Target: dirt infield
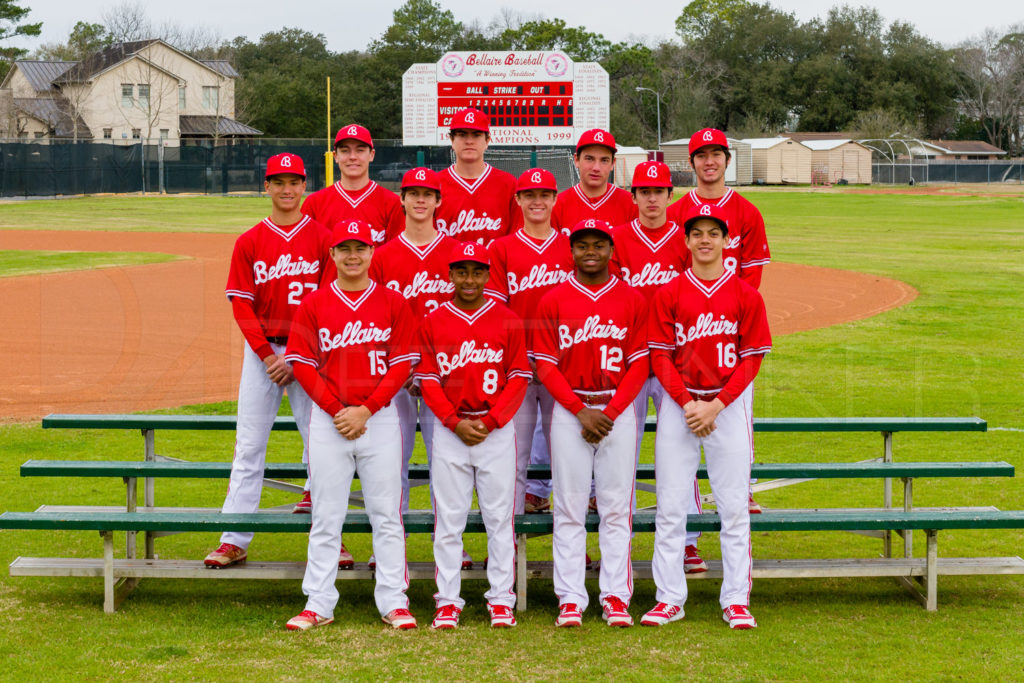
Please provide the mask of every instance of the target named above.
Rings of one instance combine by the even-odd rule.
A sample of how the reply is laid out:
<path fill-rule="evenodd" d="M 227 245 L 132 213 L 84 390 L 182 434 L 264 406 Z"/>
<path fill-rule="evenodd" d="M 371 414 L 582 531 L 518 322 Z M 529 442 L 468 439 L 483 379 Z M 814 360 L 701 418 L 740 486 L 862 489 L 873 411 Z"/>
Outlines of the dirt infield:
<path fill-rule="evenodd" d="M 0 392 L 0 421 L 34 421 L 49 413 L 116 413 L 236 399 L 243 341 L 223 292 L 235 234 L 21 231 L 2 231 L 5 250 L 143 251 L 183 255 L 189 259 L 159 264 L 30 276 L 0 278 L 0 326 L 8 343 L 8 358 L 13 359 Z M 854 272 L 780 263 L 766 267 L 763 285 L 772 331 L 776 336 L 868 317 L 912 301 L 918 293 L 903 282 Z"/>

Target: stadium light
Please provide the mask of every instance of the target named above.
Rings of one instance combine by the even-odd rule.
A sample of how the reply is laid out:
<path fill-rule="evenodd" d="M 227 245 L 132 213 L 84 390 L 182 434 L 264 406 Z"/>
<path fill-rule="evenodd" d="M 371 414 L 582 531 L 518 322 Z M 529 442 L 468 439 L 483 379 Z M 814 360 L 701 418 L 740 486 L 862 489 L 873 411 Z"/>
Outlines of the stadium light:
<path fill-rule="evenodd" d="M 638 86 L 635 88 L 636 92 L 647 91 L 654 93 L 656 96 L 657 120 L 657 138 L 658 148 L 660 151 L 661 145 L 660 109 L 660 93 L 652 89 Z"/>

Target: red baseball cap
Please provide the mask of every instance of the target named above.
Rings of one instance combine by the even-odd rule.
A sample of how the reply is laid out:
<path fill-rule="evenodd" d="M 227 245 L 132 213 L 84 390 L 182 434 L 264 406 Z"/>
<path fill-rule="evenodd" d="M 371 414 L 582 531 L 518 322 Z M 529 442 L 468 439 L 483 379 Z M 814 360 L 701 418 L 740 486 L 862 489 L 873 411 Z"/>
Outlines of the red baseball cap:
<path fill-rule="evenodd" d="M 703 203 L 689 208 L 686 212 L 683 223 L 685 229 L 688 229 L 695 222 L 701 219 L 709 219 L 718 223 L 725 234 L 728 234 L 728 224 L 726 215 L 723 209 L 715 204 L 709 204 Z"/>
<path fill-rule="evenodd" d="M 470 108 L 459 110 L 453 117 L 450 126 L 450 131 L 461 130 L 473 130 L 489 133 L 489 119 L 488 115 L 478 109 Z"/>
<path fill-rule="evenodd" d="M 337 246 L 346 240 L 355 240 L 374 247 L 370 224 L 360 220 L 344 220 L 336 223 L 332 231 L 332 237 L 331 246 Z"/>
<path fill-rule="evenodd" d="M 611 241 L 612 237 L 612 226 L 606 221 L 600 219 L 591 218 L 578 221 L 573 227 L 569 237 L 572 243 L 576 235 L 581 232 L 588 231 L 596 231 L 605 234 Z"/>
<path fill-rule="evenodd" d="M 291 174 L 306 177 L 303 160 L 300 156 L 290 153 L 282 153 L 270 157 L 267 161 L 265 177 L 267 179 L 280 174 Z"/>
<path fill-rule="evenodd" d="M 516 193 L 527 190 L 549 190 L 557 192 L 557 183 L 554 174 L 546 169 L 537 168 L 533 168 L 526 171 L 519 176 L 516 187 Z"/>
<path fill-rule="evenodd" d="M 440 192 L 440 179 L 437 173 L 428 168 L 422 167 L 419 167 L 408 170 L 403 176 L 401 183 L 401 189 L 416 187 L 421 187 L 434 190 Z"/>
<path fill-rule="evenodd" d="M 666 163 L 655 161 L 645 161 L 638 164 L 634 169 L 631 186 L 634 188 L 642 187 L 673 188 L 670 170 Z"/>
<path fill-rule="evenodd" d="M 453 249 L 449 261 L 449 265 L 453 265 L 460 262 L 470 261 L 489 267 L 490 263 L 487 248 L 479 244 L 467 242 L 457 244 Z"/>
<path fill-rule="evenodd" d="M 720 130 L 711 128 L 705 128 L 694 133 L 691 137 L 688 146 L 688 154 L 691 156 L 697 152 L 701 147 L 712 145 L 717 145 L 728 151 L 729 148 L 728 141 L 724 132 Z"/>
<path fill-rule="evenodd" d="M 600 129 L 592 129 L 584 132 L 577 143 L 576 148 L 577 155 L 582 148 L 587 146 L 594 145 L 602 146 L 611 150 L 614 155 L 617 150 L 616 143 L 614 137 L 610 132 Z"/>
<path fill-rule="evenodd" d="M 335 147 L 344 140 L 351 139 L 364 143 L 372 149 L 374 148 L 373 141 L 369 130 L 366 128 L 357 124 L 350 124 L 339 129 L 336 136 L 335 143 Z"/>

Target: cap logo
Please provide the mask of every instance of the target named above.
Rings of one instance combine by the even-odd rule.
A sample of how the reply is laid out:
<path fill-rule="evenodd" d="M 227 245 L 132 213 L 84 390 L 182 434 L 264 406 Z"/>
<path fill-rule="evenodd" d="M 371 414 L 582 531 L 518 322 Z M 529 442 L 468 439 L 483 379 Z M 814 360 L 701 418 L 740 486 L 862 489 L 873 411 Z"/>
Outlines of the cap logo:
<path fill-rule="evenodd" d="M 531 182 L 536 183 L 541 183 L 542 181 L 542 176 L 540 172 L 538 171 L 539 172 L 534 172 L 531 176 Z"/>
<path fill-rule="evenodd" d="M 418 180 L 425 180 L 426 178 L 425 172 L 424 170 L 420 170 L 416 172 L 415 177 Z"/>
<path fill-rule="evenodd" d="M 593 139 L 597 142 L 604 142 L 604 137 L 603 133 L 604 132 L 598 131 L 594 134 Z"/>
<path fill-rule="evenodd" d="M 704 132 L 702 137 L 703 141 L 707 142 L 711 142 L 713 139 L 713 135 L 712 131 L 709 129 Z"/>
<path fill-rule="evenodd" d="M 475 256 L 475 252 L 474 245 L 470 244 L 467 244 L 464 249 L 464 254 L 468 256 Z"/>
<path fill-rule="evenodd" d="M 658 167 L 652 164 L 648 167 L 647 172 L 647 177 L 649 178 L 656 179 L 659 175 L 658 171 Z"/>
<path fill-rule="evenodd" d="M 287 155 L 283 155 L 280 160 L 280 164 L 282 167 L 289 168 L 291 167 L 291 157 Z"/>
<path fill-rule="evenodd" d="M 468 123 L 475 123 L 475 118 L 473 112 L 467 112 L 465 115 L 464 120 Z"/>
<path fill-rule="evenodd" d="M 350 126 L 347 132 L 349 135 L 353 135 L 353 136 L 358 134 L 358 130 L 356 126 L 355 125 L 351 126 Z"/>
<path fill-rule="evenodd" d="M 712 214 L 711 205 L 707 204 L 702 204 L 699 211 L 699 215 L 704 216 L 711 216 Z"/>
<path fill-rule="evenodd" d="M 359 230 L 357 222 L 351 222 L 348 228 L 348 232 L 351 234 L 358 234 Z"/>
<path fill-rule="evenodd" d="M 593 228 L 596 227 L 596 223 L 595 219 L 588 219 L 585 224 L 585 227 L 589 228 Z"/>

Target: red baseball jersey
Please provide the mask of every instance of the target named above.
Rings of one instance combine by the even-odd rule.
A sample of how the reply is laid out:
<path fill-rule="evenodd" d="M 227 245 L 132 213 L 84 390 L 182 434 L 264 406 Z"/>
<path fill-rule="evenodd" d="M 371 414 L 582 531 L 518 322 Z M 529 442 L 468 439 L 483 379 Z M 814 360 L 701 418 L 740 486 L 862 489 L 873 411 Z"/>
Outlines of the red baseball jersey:
<path fill-rule="evenodd" d="M 568 238 L 556 230 L 543 241 L 529 236 L 521 229 L 510 235 L 495 240 L 489 247 L 490 267 L 490 279 L 485 289 L 485 294 L 508 305 L 524 322 L 527 328 L 531 329 L 541 297 L 555 286 L 569 278 L 575 270 Z"/>
<path fill-rule="evenodd" d="M 287 226 L 278 226 L 268 217 L 238 237 L 233 251 L 226 289 L 227 298 L 239 297 L 252 301 L 255 313 L 267 336 L 288 336 L 292 320 L 301 302 L 307 295 L 336 277 L 336 269 L 329 253 L 331 236 L 326 227 L 305 215 L 298 223 Z"/>
<path fill-rule="evenodd" d="M 449 259 L 457 241 L 446 235 L 439 233 L 432 242 L 421 247 L 413 245 L 402 233 L 376 250 L 369 269 L 370 278 L 392 290 L 399 292 L 408 302 L 416 320 L 437 309 L 439 305 L 453 298 L 454 286 L 449 279 Z"/>
<path fill-rule="evenodd" d="M 706 393 L 723 389 L 741 360 L 747 356 L 768 354 L 772 343 L 764 303 L 759 292 L 728 269 L 716 281 L 705 281 L 696 277 L 690 268 L 684 274 L 658 291 L 654 298 L 649 320 L 648 342 L 652 351 L 659 349 L 671 352 L 673 362 L 687 389 Z"/>
<path fill-rule="evenodd" d="M 595 199 L 589 198 L 578 184 L 558 194 L 555 206 L 552 213 L 552 225 L 567 234 L 575 224 L 582 220 L 593 218 L 604 220 L 614 226 L 627 223 L 638 216 L 638 207 L 633 201 L 631 193 L 623 189 L 609 184 L 604 194 Z"/>
<path fill-rule="evenodd" d="M 351 192 L 343 189 L 339 181 L 306 197 L 301 208 L 302 212 L 318 221 L 329 229 L 342 220 L 359 219 L 369 224 L 375 245 L 379 246 L 404 230 L 405 224 L 405 217 L 399 196 L 371 181 L 361 190 Z"/>
<path fill-rule="evenodd" d="M 767 265 L 770 261 L 770 254 L 762 215 L 755 206 L 731 188 L 727 188 L 726 192 L 720 199 L 708 200 L 700 197 L 694 189 L 668 207 L 668 218 L 682 225 L 685 214 L 692 207 L 705 203 L 716 204 L 726 211 L 729 230 L 729 239 L 723 251 L 723 259 L 726 269 L 735 272 L 743 278 L 743 269 Z"/>
<path fill-rule="evenodd" d="M 650 302 L 657 290 L 680 275 L 689 266 L 691 255 L 686 243 L 683 228 L 671 221 L 653 230 L 643 227 L 638 218 L 613 229 L 614 250 L 612 257 L 612 271 L 643 295 L 646 301 Z"/>
<path fill-rule="evenodd" d="M 482 307 L 474 311 L 464 311 L 448 301 L 426 317 L 420 329 L 419 346 L 421 358 L 415 374 L 421 382 L 434 381 L 440 385 L 452 407 L 430 406 L 443 422 L 451 422 L 452 417 L 479 417 L 491 413 L 509 380 L 518 376 L 528 382 L 533 378 L 526 355 L 525 338 L 521 320 L 508 307 L 488 299 Z M 508 405 L 500 416 L 492 414 L 498 426 L 505 425 L 519 407 Z"/>
<path fill-rule="evenodd" d="M 344 405 L 363 405 L 379 385 L 390 367 L 403 362 L 415 363 L 418 359 L 410 347 L 416 322 L 403 296 L 371 281 L 368 288 L 359 292 L 343 292 L 334 281 L 305 300 L 297 313 L 285 356 L 287 361 L 309 365 L 316 369 L 332 395 Z"/>
<path fill-rule="evenodd" d="M 470 181 L 458 175 L 453 166 L 439 172 L 442 201 L 435 213 L 435 224 L 438 230 L 463 242 L 473 242 L 487 246 L 495 239 L 510 233 L 522 224 L 522 213 L 515 199 L 516 179 L 511 174 L 488 165 L 481 176 Z"/>
<path fill-rule="evenodd" d="M 648 354 L 646 335 L 646 304 L 642 295 L 614 276 L 598 288 L 584 285 L 573 276 L 546 293 L 541 300 L 536 317 L 537 323 L 532 332 L 532 349 L 537 360 L 550 362 L 556 366 L 573 390 L 591 393 L 604 392 L 611 395 L 620 384 L 628 366 Z"/>

